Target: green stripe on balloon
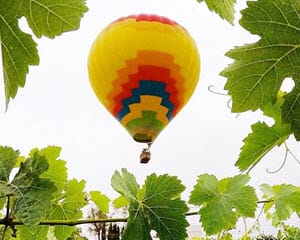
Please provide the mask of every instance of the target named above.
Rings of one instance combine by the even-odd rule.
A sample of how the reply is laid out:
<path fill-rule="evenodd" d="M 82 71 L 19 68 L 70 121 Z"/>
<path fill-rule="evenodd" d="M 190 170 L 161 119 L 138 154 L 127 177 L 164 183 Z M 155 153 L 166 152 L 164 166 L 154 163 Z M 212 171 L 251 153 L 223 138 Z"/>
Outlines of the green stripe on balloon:
<path fill-rule="evenodd" d="M 153 111 L 142 111 L 142 118 L 138 118 L 130 121 L 125 127 L 129 133 L 133 133 L 133 137 L 135 141 L 142 142 L 152 142 L 156 137 L 162 130 L 164 128 L 164 124 L 160 121 L 156 119 L 156 117 L 157 113 Z M 150 132 L 150 135 L 146 134 Z"/>

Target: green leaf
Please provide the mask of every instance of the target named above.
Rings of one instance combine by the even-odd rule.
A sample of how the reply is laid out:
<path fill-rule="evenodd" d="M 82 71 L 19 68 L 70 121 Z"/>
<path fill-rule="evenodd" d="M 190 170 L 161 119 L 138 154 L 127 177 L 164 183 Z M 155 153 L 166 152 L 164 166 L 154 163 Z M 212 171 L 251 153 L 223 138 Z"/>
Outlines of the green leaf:
<path fill-rule="evenodd" d="M 285 96 L 285 101 L 282 107 L 282 112 L 283 116 L 282 119 L 284 123 L 290 123 L 293 130 L 295 136 L 298 141 L 300 140 L 300 76 L 298 75 L 293 78 L 297 81 L 295 86 L 292 92 Z"/>
<path fill-rule="evenodd" d="M 288 184 L 275 185 L 271 187 L 267 183 L 260 186 L 263 193 L 264 193 L 263 198 L 267 200 L 273 200 L 264 207 L 264 211 L 269 214 L 273 218 L 273 222 L 277 222 L 276 219 L 280 220 L 279 221 L 288 219 L 294 213 L 300 213 L 300 187 Z M 270 212 L 274 204 L 275 206 L 275 212 Z"/>
<path fill-rule="evenodd" d="M 151 230 L 156 231 L 158 236 L 161 240 L 178 240 L 185 239 L 186 235 L 185 227 L 189 226 L 185 218 L 185 213 L 189 210 L 185 203 L 185 202 L 180 199 L 180 195 L 185 188 L 177 178 L 166 175 L 157 176 L 154 174 L 148 176 L 142 188 L 139 188 L 132 174 L 128 173 L 124 168 L 122 171 L 123 175 L 118 172 L 115 173 L 112 179 L 112 186 L 119 192 L 129 200 L 129 216 L 126 228 L 122 239 L 143 239 L 148 240 L 152 239 L 150 233 Z"/>
<path fill-rule="evenodd" d="M 33 41 L 32 36 L 20 30 L 18 23 L 19 18 L 23 16 L 26 17 L 27 21 L 33 32 L 37 37 L 41 37 L 43 35 L 52 38 L 61 34 L 64 32 L 78 29 L 80 20 L 87 9 L 85 4 L 85 0 L 36 0 L 34 1 L 20 0 L 14 1 L 0 1 L 0 40 L 2 53 L 4 82 L 6 102 L 6 106 L 8 106 L 10 100 L 16 96 L 19 87 L 24 87 L 28 71 L 30 65 L 39 65 L 39 57 L 37 48 L 37 44 Z"/>
<path fill-rule="evenodd" d="M 251 125 L 252 131 L 244 140 L 244 145 L 237 161 L 235 165 L 239 167 L 240 170 L 244 171 L 252 168 L 270 151 L 277 145 L 281 145 L 289 136 L 290 131 L 286 131 L 285 127 L 282 128 L 282 131 L 274 126 L 270 127 L 264 122 L 259 122 Z M 287 129 L 289 130 L 289 126 Z"/>
<path fill-rule="evenodd" d="M 10 174 L 16 163 L 19 155 L 19 152 L 9 147 L 0 146 L 0 182 L 8 182 Z M 0 186 L 0 196 L 2 195 L 1 188 Z"/>
<path fill-rule="evenodd" d="M 42 177 L 49 179 L 53 182 L 54 182 L 57 188 L 57 192 L 58 194 L 62 192 L 64 188 L 67 181 L 67 172 L 66 163 L 64 160 L 58 159 L 60 155 L 61 149 L 60 147 L 54 146 L 49 146 L 49 147 L 41 149 L 41 150 L 37 149 L 33 149 L 30 154 L 30 156 L 32 156 L 37 153 L 42 156 L 44 156 L 47 160 L 49 166 L 47 171 L 45 171 L 42 175 Z"/>
<path fill-rule="evenodd" d="M 126 169 L 123 168 L 122 170 L 122 174 L 116 170 L 111 180 L 112 187 L 118 192 L 129 200 L 133 200 L 136 199 L 138 188 L 139 190 L 139 185 L 137 184 L 136 179 L 133 174 L 129 173 Z"/>
<path fill-rule="evenodd" d="M 51 201 L 53 197 L 53 193 L 56 189 L 53 183 L 48 180 L 41 179 L 39 180 L 33 181 L 30 187 L 20 186 L 15 187 L 18 192 L 14 205 L 14 213 L 25 225 L 29 225 L 36 224 L 46 215 L 46 211 L 51 207 Z"/>
<path fill-rule="evenodd" d="M 269 103 L 264 106 L 263 109 L 264 114 L 275 119 L 275 123 L 271 126 L 268 125 L 264 122 L 258 122 L 252 125 L 252 132 L 243 140 L 244 144 L 242 148 L 238 159 L 235 165 L 241 170 L 243 171 L 252 169 L 263 157 L 277 145 L 279 146 L 288 138 L 291 133 L 291 128 L 289 124 L 283 124 L 281 120 L 281 106 L 283 102 L 282 94 L 280 94 L 275 105 Z"/>
<path fill-rule="evenodd" d="M 4 232 L 5 226 L 3 225 L 1 225 L 0 228 L 1 237 L 4 239 L 2 240 L 15 240 L 17 239 L 13 237 L 14 233 L 15 234 L 11 228 L 6 228 L 5 236 L 2 236 L 3 232 Z M 18 239 L 19 240 L 19 237 Z"/>
<path fill-rule="evenodd" d="M 19 156 L 15 165 L 15 168 L 20 168 L 22 161 L 23 163 L 26 159 L 26 157 L 25 156 Z"/>
<path fill-rule="evenodd" d="M 87 203 L 85 192 L 84 194 L 85 181 L 79 181 L 75 179 L 68 181 L 63 192 L 60 197 L 60 200 L 54 203 L 53 203 L 51 211 L 48 216 L 49 219 L 60 220 L 70 220 L 70 219 L 74 220 L 79 219 L 83 216 L 82 209 Z M 72 233 L 72 232 L 76 231 L 76 227 L 70 226 L 56 226 L 54 231 L 55 235 L 58 240 L 64 240 L 68 238 Z"/>
<path fill-rule="evenodd" d="M 218 233 L 223 230 L 227 230 L 235 226 L 235 225 L 239 216 L 248 217 L 254 217 L 257 203 L 257 197 L 253 188 L 246 185 L 249 180 L 249 176 L 245 175 L 238 175 L 234 177 L 222 179 L 219 182 L 216 177 L 212 175 L 205 174 L 199 176 L 196 185 L 195 185 L 190 197 L 190 203 L 195 205 L 202 206 L 199 212 L 200 216 L 200 220 L 205 231 L 209 235 Z"/>
<path fill-rule="evenodd" d="M 104 213 L 104 214 L 108 214 L 109 212 L 109 207 L 110 199 L 105 195 L 98 191 L 91 191 L 90 194 L 91 200 L 97 205 L 98 209 Z"/>
<path fill-rule="evenodd" d="M 6 203 L 6 198 L 5 197 L 1 197 L 0 200 L 0 211 L 1 209 L 3 213 L 3 209 Z M 1 218 L 2 216 L 2 214 L 0 214 Z"/>
<path fill-rule="evenodd" d="M 6 104 L 8 105 L 10 99 L 15 97 L 17 93 L 18 87 L 24 87 L 25 83 L 26 75 L 28 72 L 28 65 L 39 65 L 39 58 L 37 48 L 35 43 L 30 35 L 23 32 L 19 29 L 18 22 L 19 17 L 18 13 L 20 6 L 20 1 L 0 1 L 0 38 L 2 54 L 3 64 L 4 83 L 5 87 Z"/>
<path fill-rule="evenodd" d="M 29 185 L 34 180 L 39 178 L 40 175 L 46 171 L 47 171 L 49 165 L 45 157 L 38 154 L 34 154 L 32 157 L 28 158 L 23 162 L 21 164 L 19 170 L 15 176 L 12 182 L 13 185 L 24 185 L 22 186 Z"/>
<path fill-rule="evenodd" d="M 113 206 L 117 209 L 124 207 L 127 207 L 129 205 L 129 201 L 123 196 L 119 196 L 119 197 L 113 200 Z"/>
<path fill-rule="evenodd" d="M 15 197 L 13 208 L 13 214 L 26 225 L 31 225 L 36 224 L 46 215 L 46 211 L 51 207 L 51 202 L 53 198 L 53 194 L 56 190 L 54 183 L 47 179 L 40 178 L 40 175 L 44 173 L 48 168 L 48 164 L 46 159 L 42 156 L 35 154 L 32 158 L 28 158 L 25 162 L 22 163 L 20 168 L 18 172 L 13 180 L 10 185 L 11 188 Z"/>
<path fill-rule="evenodd" d="M 129 207 L 129 218 L 124 232 L 122 236 L 122 240 L 128 240 L 139 239 L 152 240 L 151 234 L 150 236 L 151 226 L 149 220 L 145 214 L 138 201 L 131 201 Z"/>
<path fill-rule="evenodd" d="M 17 229 L 17 233 L 18 239 L 35 240 L 43 240 L 47 239 L 48 229 L 49 231 L 49 226 L 18 226 Z"/>
<path fill-rule="evenodd" d="M 26 17 L 29 25 L 37 37 L 41 37 L 43 35 L 52 38 L 61 34 L 64 32 L 78 29 L 79 27 L 80 20 L 85 12 L 88 10 L 85 4 L 85 0 L 37 0 L 33 1 L 23 1 L 22 9 L 21 10 L 21 14 Z"/>
<path fill-rule="evenodd" d="M 161 240 L 166 239 L 179 239 L 185 239 L 186 235 L 185 228 L 189 225 L 185 218 L 185 213 L 187 213 L 188 209 L 185 202 L 180 199 L 180 195 L 185 189 L 180 180 L 175 177 L 170 176 L 166 175 L 157 176 L 154 174 L 148 176 L 144 185 L 145 193 L 143 200 L 143 207 L 149 217 L 151 225 L 158 235 Z"/>
<path fill-rule="evenodd" d="M 230 23 L 233 24 L 234 16 L 234 5 L 236 2 L 236 0 L 222 0 L 224 1 L 216 0 L 205 0 L 206 3 L 209 9 L 212 11 L 216 12 L 221 18 L 226 20 Z M 203 2 L 204 0 L 198 0 L 199 3 Z"/>
<path fill-rule="evenodd" d="M 299 89 L 300 63 L 300 21 L 299 17 L 300 13 L 300 4 L 298 0 L 259 0 L 257 1 L 248 1 L 248 8 L 242 11 L 242 18 L 240 22 L 242 26 L 253 34 L 259 35 L 261 39 L 255 43 L 236 48 L 227 52 L 227 56 L 235 60 L 235 61 L 220 73 L 228 79 L 225 88 L 232 97 L 233 104 L 232 109 L 233 112 L 241 112 L 249 110 L 253 110 L 262 109 L 267 103 L 275 104 L 281 85 L 284 79 L 288 77 L 292 78 L 295 82 L 295 87 L 292 92 L 286 95 L 281 115 L 284 123 L 291 123 L 293 132 L 298 140 L 299 126 L 299 110 L 296 110 L 299 103 L 297 97 L 300 93 Z"/>

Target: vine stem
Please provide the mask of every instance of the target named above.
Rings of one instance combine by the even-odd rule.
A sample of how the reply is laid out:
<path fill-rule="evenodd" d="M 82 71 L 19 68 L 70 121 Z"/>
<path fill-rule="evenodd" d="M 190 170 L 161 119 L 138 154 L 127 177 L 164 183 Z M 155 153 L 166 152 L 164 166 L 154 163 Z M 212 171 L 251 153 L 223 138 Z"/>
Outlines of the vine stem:
<path fill-rule="evenodd" d="M 72 220 L 43 220 L 38 223 L 38 225 L 44 225 L 53 226 L 60 225 L 71 226 L 87 224 L 105 223 L 126 222 L 128 221 L 128 218 L 124 217 L 126 218 L 112 218 L 92 219 Z M 11 226 L 23 225 L 25 224 L 21 221 L 10 219 L 9 224 L 8 222 L 6 217 L 2 219 L 0 219 L 0 225 Z M 186 217 L 190 216 L 199 215 L 199 211 L 192 211 L 194 212 L 189 212 L 185 214 Z M 274 201 L 272 199 L 270 200 L 265 200 L 259 201 L 256 203 L 261 204 L 270 202 Z"/>
<path fill-rule="evenodd" d="M 38 225 L 50 225 L 48 226 L 61 225 L 71 226 L 87 224 L 106 223 L 123 222 L 127 222 L 128 218 L 105 218 L 101 219 L 92 219 L 72 220 L 46 220 L 40 221 Z M 11 220 L 11 224 L 15 226 L 18 225 L 24 225 L 23 222 L 15 220 Z M 190 212 L 185 214 L 185 216 L 190 216 L 197 215 L 200 213 L 195 211 L 196 212 Z M 6 224 L 6 219 L 0 219 L 0 225 L 2 224 Z"/>
<path fill-rule="evenodd" d="M 107 222 L 111 223 L 116 222 L 127 222 L 127 218 L 107 218 L 103 219 L 91 219 L 73 220 L 43 220 L 38 223 L 38 225 L 50 225 L 48 226 L 60 225 L 73 226 L 77 225 L 88 224 L 103 223 Z M 15 220 L 11 220 L 11 224 L 15 226 L 18 225 L 24 225 L 23 222 Z M 5 219 L 0 219 L 0 225 L 3 224 L 5 224 Z"/>

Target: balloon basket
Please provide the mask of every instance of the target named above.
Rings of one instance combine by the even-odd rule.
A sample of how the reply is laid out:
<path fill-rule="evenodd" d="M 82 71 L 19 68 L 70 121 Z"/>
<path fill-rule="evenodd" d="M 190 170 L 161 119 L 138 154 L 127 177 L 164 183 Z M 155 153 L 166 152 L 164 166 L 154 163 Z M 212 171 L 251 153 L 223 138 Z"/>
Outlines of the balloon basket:
<path fill-rule="evenodd" d="M 140 155 L 140 163 L 144 164 L 148 163 L 151 157 L 151 153 L 149 149 L 143 149 Z"/>

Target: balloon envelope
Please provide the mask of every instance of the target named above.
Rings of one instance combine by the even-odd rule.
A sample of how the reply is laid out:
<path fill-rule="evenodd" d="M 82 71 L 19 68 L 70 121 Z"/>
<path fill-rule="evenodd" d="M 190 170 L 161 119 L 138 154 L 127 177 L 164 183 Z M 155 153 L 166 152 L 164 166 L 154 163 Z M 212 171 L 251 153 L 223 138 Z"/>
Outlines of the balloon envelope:
<path fill-rule="evenodd" d="M 111 23 L 98 35 L 91 48 L 88 61 L 89 76 L 91 84 L 99 100 L 106 108 L 124 127 L 136 141 L 149 143 L 153 142 L 158 135 L 177 114 L 191 97 L 199 78 L 200 66 L 200 58 L 195 42 L 186 30 L 175 22 L 165 17 L 147 14 L 140 14 L 121 18 Z"/>

